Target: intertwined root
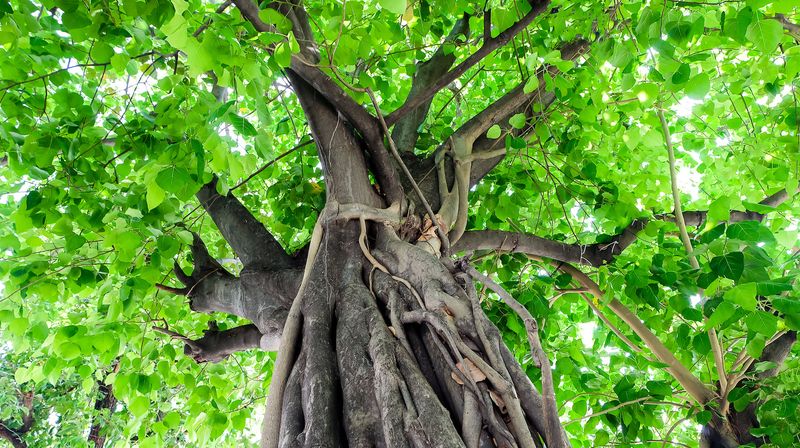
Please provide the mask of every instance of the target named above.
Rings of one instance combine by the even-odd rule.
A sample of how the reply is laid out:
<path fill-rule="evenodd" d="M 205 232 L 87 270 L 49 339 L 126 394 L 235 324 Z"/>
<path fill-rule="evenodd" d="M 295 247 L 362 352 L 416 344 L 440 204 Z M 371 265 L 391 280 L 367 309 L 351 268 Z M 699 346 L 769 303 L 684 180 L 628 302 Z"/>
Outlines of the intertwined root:
<path fill-rule="evenodd" d="M 451 272 L 426 250 L 398 238 L 389 227 L 375 224 L 375 249 L 370 249 L 366 224 L 350 221 L 337 230 L 327 230 L 309 274 L 307 287 L 301 298 L 302 329 L 296 354 L 291 357 L 292 366 L 284 379 L 277 431 L 265 440 L 274 440 L 274 446 L 335 446 L 340 443 L 350 446 L 533 447 L 549 441 L 540 397 L 479 306 L 470 276 L 462 272 Z"/>

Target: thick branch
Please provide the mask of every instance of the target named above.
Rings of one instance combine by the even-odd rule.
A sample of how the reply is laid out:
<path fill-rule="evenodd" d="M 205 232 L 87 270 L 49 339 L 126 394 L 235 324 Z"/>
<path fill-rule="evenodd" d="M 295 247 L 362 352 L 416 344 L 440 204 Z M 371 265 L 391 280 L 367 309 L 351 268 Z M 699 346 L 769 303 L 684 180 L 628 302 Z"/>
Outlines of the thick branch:
<path fill-rule="evenodd" d="M 256 325 L 250 324 L 220 331 L 214 322 L 210 321 L 208 329 L 204 331 L 201 338 L 193 340 L 185 340 L 184 353 L 199 363 L 207 362 L 216 363 L 223 360 L 233 353 L 261 347 L 265 350 L 272 351 L 277 350 L 278 337 L 273 339 L 273 346 L 261 346 L 262 334 Z"/>
<path fill-rule="evenodd" d="M 526 328 L 531 354 L 535 365 L 541 370 L 542 382 L 543 412 L 545 417 L 545 437 L 548 447 L 559 448 L 569 446 L 564 436 L 563 429 L 559 420 L 551 368 L 549 361 L 539 339 L 538 332 L 538 325 L 530 312 L 509 293 L 490 278 L 466 264 L 465 268 L 467 273 L 494 291 L 523 321 Z"/>
<path fill-rule="evenodd" d="M 377 120 L 350 96 L 312 61 L 305 60 L 301 55 L 293 54 L 291 60 L 291 69 L 286 71 L 297 93 L 298 87 L 298 77 L 314 88 L 305 91 L 314 90 L 325 98 L 334 111 L 342 113 L 347 119 L 364 137 L 373 165 L 378 182 L 388 201 L 392 203 L 401 201 L 403 197 L 402 187 L 397 174 L 393 167 L 383 143 L 382 135 L 378 126 Z M 249 0 L 234 0 L 244 18 L 251 22 L 255 29 L 260 32 L 271 31 L 271 27 L 262 21 L 258 16 L 259 10 L 256 4 Z M 310 121 L 316 113 L 315 109 L 303 108 Z"/>
<path fill-rule="evenodd" d="M 554 77 L 561 72 L 556 66 L 550 65 L 539 68 L 534 76 L 539 77 L 539 87 L 528 93 L 524 92 L 525 81 L 521 83 L 469 120 L 456 131 L 454 136 L 459 136 L 469 141 L 474 141 L 494 124 L 502 124 L 506 128 L 510 127 L 504 122 L 515 113 L 527 113 L 531 103 L 543 97 L 547 92 L 544 78 L 545 72 Z M 579 38 L 563 46 L 560 50 L 562 60 L 571 61 L 588 51 L 591 41 Z"/>
<path fill-rule="evenodd" d="M 196 195 L 201 204 L 211 217 L 227 242 L 229 243 L 246 268 L 271 270 L 287 268 L 295 264 L 293 258 L 289 256 L 275 238 L 257 218 L 231 193 L 224 196 L 217 193 L 216 187 L 217 179 L 215 178 L 210 182 L 203 186 Z"/>
<path fill-rule="evenodd" d="M 0 438 L 4 439 L 10 443 L 13 448 L 27 448 L 27 444 L 22 438 L 22 434 L 17 432 L 13 430 L 3 422 L 0 422 Z"/>
<path fill-rule="evenodd" d="M 530 25 L 537 16 L 545 11 L 550 2 L 546 1 L 531 2 L 532 9 L 521 19 L 495 37 L 484 42 L 480 49 L 471 55 L 452 70 L 440 78 L 423 92 L 410 98 L 398 109 L 386 116 L 387 125 L 391 126 L 408 113 L 431 99 L 435 94 L 462 75 L 470 68 L 478 63 L 495 50 L 504 46 L 516 35 Z"/>
<path fill-rule="evenodd" d="M 288 76 L 308 120 L 309 126 L 317 146 L 326 181 L 328 197 L 342 203 L 359 203 L 374 206 L 380 205 L 380 201 L 370 183 L 367 167 L 359 142 L 355 137 L 350 127 L 337 112 L 337 108 L 329 102 L 327 98 L 294 71 L 288 71 Z M 384 155 L 389 156 L 384 148 Z"/>
<path fill-rule="evenodd" d="M 607 306 L 635 332 L 661 362 L 667 365 L 667 370 L 681 385 L 692 398 L 702 405 L 709 403 L 715 396 L 712 390 L 707 387 L 689 371 L 645 324 L 640 320 L 638 316 L 615 298 L 607 302 Z M 595 282 L 584 273 L 571 265 L 566 263 L 559 265 L 559 269 L 569 274 L 590 292 L 601 303 L 606 301 L 603 292 Z"/>
<path fill-rule="evenodd" d="M 522 233 L 492 230 L 482 230 L 480 231 L 467 231 L 453 247 L 454 252 L 470 250 L 494 250 L 505 252 L 524 253 L 530 255 L 566 262 L 590 265 L 595 266 L 597 257 L 597 245 L 582 245 L 564 243 Z"/>
<path fill-rule="evenodd" d="M 456 59 L 454 52 L 446 53 L 445 48 L 462 35 L 467 36 L 469 32 L 469 17 L 465 15 L 462 19 L 458 20 L 445 41 L 429 59 L 418 64 L 406 103 L 418 95 L 423 94 L 438 80 L 446 74 Z M 431 104 L 432 96 L 398 120 L 394 127 L 392 137 L 400 153 L 412 153 L 418 137 L 418 128 L 424 122 Z"/>
<path fill-rule="evenodd" d="M 99 395 L 95 402 L 95 414 L 93 417 L 91 426 L 88 437 L 88 441 L 92 443 L 95 448 L 103 448 L 106 440 L 106 435 L 101 433 L 104 427 L 103 417 L 99 414 L 106 411 L 112 413 L 117 402 L 117 399 L 113 393 L 112 385 L 104 383 L 103 381 L 97 381 Z"/>
<path fill-rule="evenodd" d="M 797 331 L 788 331 L 765 347 L 758 362 L 772 362 L 776 364 L 774 368 L 762 371 L 756 374 L 759 379 L 763 379 L 776 376 L 780 370 L 781 366 L 790 352 L 797 339 Z"/>
<path fill-rule="evenodd" d="M 238 278 L 230 274 L 211 257 L 199 236 L 195 234 L 192 249 L 194 268 L 189 276 L 176 261 L 174 269 L 176 277 L 186 286 L 179 288 L 156 284 L 158 288 L 172 293 L 189 296 L 191 310 L 205 313 L 222 312 L 246 318 L 254 323 L 267 340 L 279 339 L 289 307 L 299 286 L 302 273 L 300 268 L 290 268 L 273 271 L 245 269 Z"/>
<path fill-rule="evenodd" d="M 564 243 L 524 233 L 495 230 L 485 230 L 467 231 L 453 248 L 454 252 L 473 250 L 496 250 L 504 252 L 522 253 L 533 256 L 548 258 L 555 260 L 598 267 L 610 262 L 625 249 L 636 241 L 638 234 L 650 220 L 646 218 L 637 218 L 619 234 L 613 237 L 609 242 L 584 245 Z M 757 212 L 733 210 L 730 214 L 730 223 L 752 220 L 762 221 L 766 215 Z M 701 225 L 706 221 L 707 211 L 687 211 L 682 213 L 686 225 L 696 227 Z M 791 198 L 784 189 L 760 201 L 761 205 L 776 207 Z M 652 219 L 670 221 L 674 220 L 673 215 L 659 214 Z"/>
<path fill-rule="evenodd" d="M 790 21 L 786 18 L 784 14 L 775 14 L 775 17 L 767 17 L 775 20 L 779 22 L 786 31 L 796 40 L 800 39 L 800 26 L 795 23 Z"/>

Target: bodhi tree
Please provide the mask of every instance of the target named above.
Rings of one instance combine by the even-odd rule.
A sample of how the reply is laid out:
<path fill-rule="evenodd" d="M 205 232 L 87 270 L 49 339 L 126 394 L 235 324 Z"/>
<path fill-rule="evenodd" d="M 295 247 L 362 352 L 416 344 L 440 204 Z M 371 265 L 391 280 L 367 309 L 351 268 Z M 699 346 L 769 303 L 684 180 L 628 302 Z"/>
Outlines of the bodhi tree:
<path fill-rule="evenodd" d="M 335 447 L 800 446 L 800 358 L 794 344 L 800 324 L 798 289 L 798 191 L 800 135 L 796 88 L 800 64 L 795 1 L 572 2 L 395 0 L 281 2 L 0 0 L 0 133 L 2 145 L 0 351 L 0 439 L 11 446 L 218 446 Z"/>

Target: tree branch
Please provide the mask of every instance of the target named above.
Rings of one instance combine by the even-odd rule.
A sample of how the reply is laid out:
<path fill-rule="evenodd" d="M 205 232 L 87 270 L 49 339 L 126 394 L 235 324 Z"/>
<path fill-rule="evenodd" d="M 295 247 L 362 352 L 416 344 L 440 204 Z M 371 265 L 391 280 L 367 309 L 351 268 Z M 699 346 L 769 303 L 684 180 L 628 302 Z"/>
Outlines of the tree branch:
<path fill-rule="evenodd" d="M 524 93 L 525 80 L 521 83 L 469 120 L 454 133 L 454 137 L 459 136 L 467 140 L 474 141 L 494 124 L 503 124 L 504 129 L 509 127 L 505 120 L 516 113 L 523 113 L 529 114 L 530 105 L 547 93 L 544 77 L 545 73 L 552 77 L 559 74 L 560 70 L 554 64 L 541 67 L 534 75 L 539 79 L 539 86 L 535 89 L 528 93 Z M 573 61 L 588 51 L 591 41 L 579 38 L 564 45 L 560 50 L 562 60 Z"/>
<path fill-rule="evenodd" d="M 0 421 L 0 438 L 4 439 L 10 443 L 13 448 L 27 448 L 27 444 L 22 438 L 22 434 L 12 429 L 4 423 Z"/>
<path fill-rule="evenodd" d="M 336 112 L 341 112 L 364 137 L 367 149 L 372 160 L 377 180 L 389 203 L 401 202 L 404 196 L 399 177 L 390 160 L 376 119 L 351 97 L 312 61 L 305 60 L 301 55 L 292 54 L 290 69 L 286 71 L 297 93 L 298 87 L 297 82 L 299 77 L 325 98 Z M 243 17 L 251 23 L 258 32 L 272 31 L 272 28 L 261 20 L 258 15 L 259 11 L 257 5 L 250 0 L 233 0 Z M 317 110 L 305 108 L 306 115 L 310 118 Z M 292 77 L 292 72 L 298 76 Z"/>
<path fill-rule="evenodd" d="M 498 230 L 483 230 L 467 231 L 453 247 L 454 252 L 473 250 L 495 250 L 503 252 L 523 253 L 532 256 L 548 258 L 560 261 L 598 267 L 611 262 L 637 239 L 639 232 L 644 229 L 650 219 L 646 218 L 637 218 L 627 227 L 608 242 L 583 245 L 576 243 L 564 243 L 524 233 Z M 758 212 L 733 210 L 728 223 L 752 220 L 761 221 L 766 216 Z M 687 211 L 682 213 L 687 226 L 698 227 L 706 221 L 707 211 Z M 776 207 L 787 201 L 791 196 L 783 189 L 759 202 L 763 205 Z M 672 214 L 658 214 L 651 219 L 670 221 L 675 220 Z"/>
<path fill-rule="evenodd" d="M 666 369 L 678 382 L 691 397 L 700 404 L 705 405 L 715 397 L 715 393 L 692 374 L 639 318 L 639 317 L 614 297 L 608 302 L 600 286 L 580 270 L 567 263 L 563 263 L 558 266 L 561 271 L 569 274 L 590 292 L 601 303 L 607 302 L 607 306 L 635 332 L 661 362 L 667 365 Z"/>
<path fill-rule="evenodd" d="M 203 363 L 207 362 L 216 363 L 226 359 L 230 354 L 255 348 L 261 348 L 268 351 L 276 351 L 279 338 L 274 338 L 261 345 L 263 335 L 256 325 L 249 324 L 220 331 L 215 321 L 209 321 L 207 330 L 204 330 L 201 338 L 193 340 L 180 334 L 163 327 L 153 327 L 153 329 L 184 342 L 184 354 L 191 357 L 198 363 Z"/>
<path fill-rule="evenodd" d="M 482 47 L 431 85 L 424 91 L 415 96 L 411 97 L 398 109 L 386 116 L 386 124 L 390 127 L 411 111 L 431 99 L 435 94 L 462 75 L 470 68 L 478 63 L 495 50 L 504 46 L 517 34 L 530 25 L 537 16 L 545 11 L 550 2 L 548 0 L 531 2 L 531 10 L 518 21 L 492 39 L 483 42 Z"/>
<path fill-rule="evenodd" d="M 179 288 L 156 284 L 159 289 L 176 294 L 188 296 L 190 300 L 190 307 L 193 311 L 209 313 L 221 312 L 238 316 L 252 321 L 269 340 L 279 338 L 290 306 L 299 285 L 302 274 L 300 268 L 290 268 L 272 271 L 245 269 L 238 278 L 230 274 L 210 256 L 201 239 L 195 233 L 192 248 L 194 267 L 192 274 L 186 274 L 176 261 L 174 269 L 176 277 L 186 286 Z"/>
<path fill-rule="evenodd" d="M 94 444 L 94 448 L 103 448 L 106 440 L 106 435 L 100 433 L 104 429 L 101 421 L 101 417 L 97 414 L 107 410 L 109 414 L 113 412 L 117 402 L 117 399 L 113 393 L 113 386 L 98 380 L 98 389 L 99 395 L 95 402 L 94 408 L 96 413 L 93 417 L 91 426 L 88 437 L 88 441 Z"/>
<path fill-rule="evenodd" d="M 668 124 L 661 108 L 657 107 L 656 112 L 660 122 L 668 155 L 670 179 L 673 202 L 675 221 L 678 227 L 681 240 L 688 257 L 690 265 L 694 270 L 700 270 L 700 265 L 694 253 L 693 247 L 687 230 L 682 208 L 675 164 L 675 156 Z M 727 382 L 728 378 L 725 370 L 724 357 L 721 345 L 715 329 L 713 327 L 709 327 L 707 332 L 709 339 L 721 392 L 724 398 L 728 389 Z"/>
<path fill-rule="evenodd" d="M 775 17 L 767 17 L 775 20 L 779 22 L 786 31 L 796 40 L 800 40 L 800 26 L 790 21 L 786 18 L 784 14 L 775 14 Z"/>
<path fill-rule="evenodd" d="M 287 74 L 307 118 L 313 136 L 317 146 L 327 186 L 328 198 L 343 203 L 360 203 L 378 207 L 380 201 L 370 183 L 366 162 L 359 142 L 355 137 L 351 129 L 338 113 L 336 107 L 323 95 L 294 71 L 289 70 Z M 383 148 L 382 154 L 388 157 L 388 152 Z M 394 169 L 389 163 L 389 167 L 394 173 Z"/>
<path fill-rule="evenodd" d="M 406 100 L 406 103 L 416 96 L 424 93 L 439 79 L 446 74 L 456 59 L 454 52 L 446 53 L 445 48 L 462 35 L 469 36 L 469 16 L 465 16 L 458 20 L 444 42 L 431 57 L 426 61 L 418 63 L 410 91 Z M 411 110 L 404 116 L 397 120 L 392 135 L 400 153 L 413 153 L 418 136 L 419 126 L 424 122 L 429 110 L 433 97 L 432 96 Z"/>
<path fill-rule="evenodd" d="M 0 439 L 4 439 L 10 443 L 13 448 L 27 448 L 27 442 L 23 439 L 24 435 L 30 431 L 35 422 L 33 412 L 33 392 L 24 392 L 20 394 L 20 401 L 26 411 L 22 418 L 22 422 L 20 426 L 12 430 L 12 425 L 8 422 L 0 421 Z"/>
<path fill-rule="evenodd" d="M 598 245 L 587 245 L 569 244 L 543 238 L 533 235 L 505 231 L 491 230 L 482 230 L 478 231 L 466 231 L 453 248 L 454 252 L 473 250 L 495 250 L 503 252 L 521 253 L 561 261 L 595 266 L 599 266 Z"/>
<path fill-rule="evenodd" d="M 772 362 L 776 364 L 774 368 L 763 371 L 756 374 L 759 379 L 763 379 L 776 376 L 780 370 L 781 366 L 791 351 L 792 347 L 797 340 L 797 331 L 788 331 L 786 332 L 764 348 L 758 362 Z"/>
<path fill-rule="evenodd" d="M 545 437 L 548 447 L 561 448 L 569 446 L 565 438 L 563 428 L 559 420 L 551 367 L 540 341 L 538 333 L 538 324 L 529 311 L 508 292 L 490 278 L 464 263 L 465 272 L 492 290 L 522 319 L 526 329 L 531 354 L 535 365 L 541 370 L 542 384 L 543 412 L 545 419 Z"/>
<path fill-rule="evenodd" d="M 286 252 L 264 225 L 230 192 L 225 197 L 216 192 L 217 179 L 216 177 L 206 184 L 195 194 L 203 207 L 208 213 L 225 239 L 233 249 L 246 268 L 270 270 L 282 269 L 294 266 L 296 262 Z"/>

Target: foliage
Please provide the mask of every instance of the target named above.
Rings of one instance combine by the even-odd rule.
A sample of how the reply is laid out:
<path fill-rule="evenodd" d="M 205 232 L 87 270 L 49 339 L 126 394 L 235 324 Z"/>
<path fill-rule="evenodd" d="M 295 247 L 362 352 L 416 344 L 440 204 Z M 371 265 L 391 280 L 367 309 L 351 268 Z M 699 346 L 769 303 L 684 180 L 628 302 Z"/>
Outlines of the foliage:
<path fill-rule="evenodd" d="M 220 192 L 233 191 L 291 252 L 306 244 L 326 195 L 314 145 L 302 146 L 274 163 L 276 156 L 310 138 L 307 122 L 282 73 L 300 47 L 284 17 L 262 10 L 261 19 L 275 25 L 275 31 L 256 34 L 236 9 L 197 0 L 148 1 L 0 0 L 0 154 L 8 165 L 0 169 L 0 274 L 5 294 L 0 299 L 0 421 L 17 421 L 25 410 L 14 406 L 21 390 L 35 393 L 36 427 L 26 436 L 33 446 L 80 446 L 94 419 L 99 383 L 111 384 L 120 403 L 105 417 L 110 446 L 240 446 L 252 443 L 275 354 L 256 351 L 238 353 L 219 364 L 197 364 L 180 352 L 180 345 L 152 329 L 161 325 L 186 335 L 199 335 L 213 317 L 224 329 L 240 323 L 233 316 L 193 314 L 184 301 L 153 288 L 168 277 L 174 258 L 187 268 L 191 231 L 198 232 L 215 256 L 236 272 L 234 256 L 193 196 L 215 174 Z M 800 68 L 800 34 L 792 25 L 796 1 L 747 1 L 737 2 L 555 2 L 522 33 L 474 67 L 435 97 L 414 151 L 429 156 L 459 126 L 523 80 L 526 93 L 541 89 L 556 96 L 553 104 L 529 117 L 518 113 L 485 134 L 507 148 L 507 157 L 471 191 L 468 229 L 509 230 L 582 245 L 609 243 L 635 220 L 649 219 L 636 242 L 592 275 L 606 294 L 601 309 L 614 297 L 626 304 L 705 385 L 717 381 L 707 328 L 717 329 L 731 370 L 740 352 L 757 360 L 777 332 L 800 329 L 797 202 L 758 204 L 778 190 L 796 193 L 800 176 L 800 129 L 796 90 Z M 491 274 L 538 318 L 551 361 L 562 422 L 575 446 L 629 445 L 660 446 L 662 438 L 694 446 L 698 427 L 710 418 L 646 350 L 635 353 L 600 321 L 556 263 L 533 261 L 517 253 L 484 257 L 478 267 Z M 418 62 L 428 59 L 465 12 L 472 32 L 442 45 L 460 61 L 481 47 L 483 18 L 472 2 L 380 0 L 359 2 L 306 2 L 326 72 L 341 82 L 374 91 L 385 114 L 405 102 Z M 800 445 L 797 394 L 798 363 L 795 348 L 781 374 L 753 388 L 750 378 L 731 394 L 737 410 L 759 398 L 762 430 L 778 446 Z M 673 210 L 667 154 L 656 108 L 664 108 L 676 147 L 684 210 L 707 210 L 707 220 L 692 230 L 693 253 L 702 266 L 692 270 L 673 221 L 661 218 Z M 535 381 L 540 373 L 528 360 L 525 326 L 489 293 L 484 304 Z M 527 2 L 490 0 L 492 36 L 527 13 Z M 559 49 L 580 36 L 592 40 L 589 53 L 575 61 L 563 60 Z M 737 210 L 764 214 L 763 221 L 730 219 Z M 229 89 L 229 99 L 219 102 L 211 89 L 212 82 Z M 360 104 L 372 104 L 362 90 L 347 90 Z M 556 66 L 561 73 L 534 76 L 542 65 Z M 632 334 L 618 318 L 605 311 L 615 325 Z"/>

